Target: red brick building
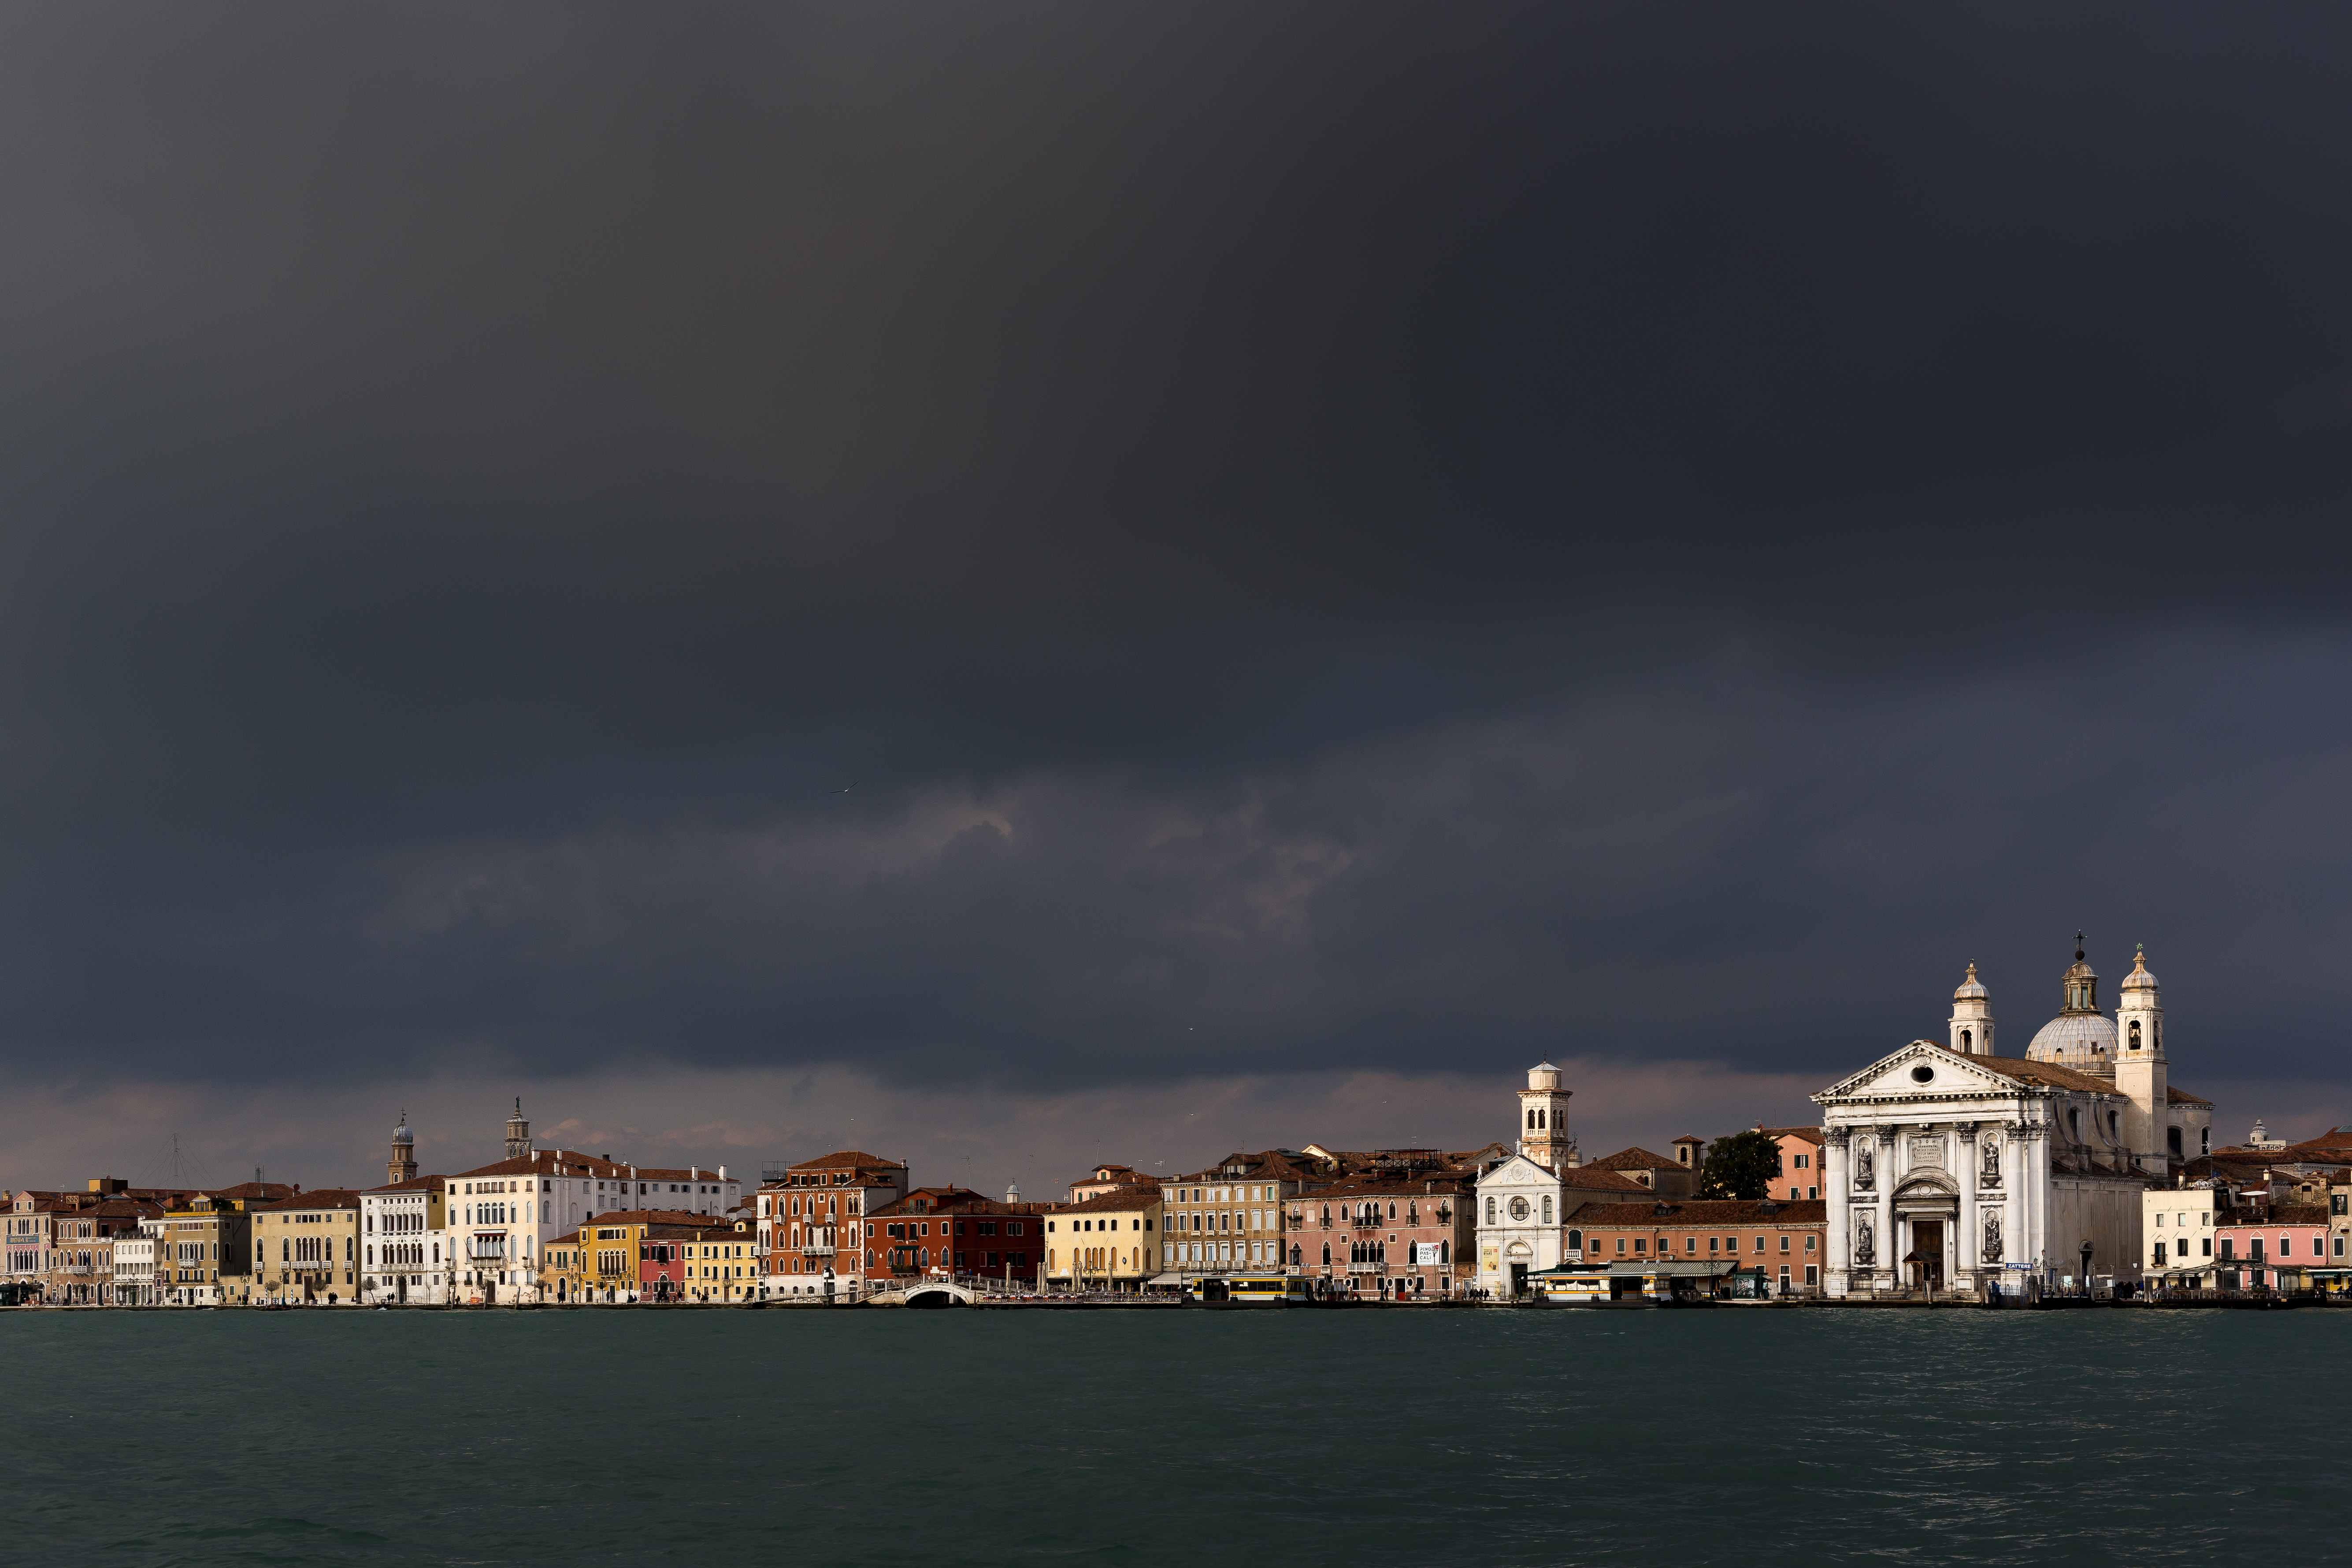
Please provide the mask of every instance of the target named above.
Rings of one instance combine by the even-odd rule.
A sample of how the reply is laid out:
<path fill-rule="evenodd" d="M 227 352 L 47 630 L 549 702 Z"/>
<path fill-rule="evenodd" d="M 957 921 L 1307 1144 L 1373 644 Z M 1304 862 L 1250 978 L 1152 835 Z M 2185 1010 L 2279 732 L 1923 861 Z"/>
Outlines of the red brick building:
<path fill-rule="evenodd" d="M 1015 1280 L 1035 1279 L 1044 1267 L 1045 1239 L 1043 1219 L 1050 1205 L 1000 1202 L 964 1188 L 920 1187 L 863 1219 L 863 1261 L 867 1276 L 907 1279 L 929 1276 L 999 1276 Z"/>
<path fill-rule="evenodd" d="M 756 1199 L 754 1220 L 763 1292 L 771 1300 L 822 1295 L 830 1280 L 836 1294 L 854 1296 L 869 1271 L 865 1237 L 867 1218 L 904 1196 L 909 1185 L 908 1166 L 858 1151 L 841 1151 L 792 1165 L 763 1183 Z"/>
<path fill-rule="evenodd" d="M 1775 1294 L 1818 1292 L 1822 1287 L 1827 1220 L 1825 1201 L 1685 1200 L 1589 1208 L 1576 1215 L 1563 1233 L 1563 1255 L 1570 1262 L 1635 1263 L 1660 1258 L 1735 1260 L 1741 1268 L 1762 1267 Z"/>

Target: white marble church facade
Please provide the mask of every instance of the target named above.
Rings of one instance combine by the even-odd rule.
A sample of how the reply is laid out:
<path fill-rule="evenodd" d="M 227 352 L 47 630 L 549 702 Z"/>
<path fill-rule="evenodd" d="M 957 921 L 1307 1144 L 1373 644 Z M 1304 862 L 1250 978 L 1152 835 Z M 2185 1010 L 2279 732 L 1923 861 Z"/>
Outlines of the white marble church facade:
<path fill-rule="evenodd" d="M 2064 977 L 2065 1006 L 2018 1059 L 1994 1056 L 1990 997 L 1973 970 L 1956 994 L 1948 1044 L 1918 1039 L 1812 1097 L 1822 1109 L 1828 1256 L 1825 1286 L 1831 1295 L 1913 1288 L 1974 1290 L 2029 1269 L 2053 1282 L 2088 1275 L 2136 1279 L 2141 1256 L 2141 1195 L 2210 1146 L 2210 1103 L 2168 1086 L 2158 985 L 2142 959 L 2126 980 L 2116 1022 L 2098 1013 L 2095 977 L 2079 949 Z"/>

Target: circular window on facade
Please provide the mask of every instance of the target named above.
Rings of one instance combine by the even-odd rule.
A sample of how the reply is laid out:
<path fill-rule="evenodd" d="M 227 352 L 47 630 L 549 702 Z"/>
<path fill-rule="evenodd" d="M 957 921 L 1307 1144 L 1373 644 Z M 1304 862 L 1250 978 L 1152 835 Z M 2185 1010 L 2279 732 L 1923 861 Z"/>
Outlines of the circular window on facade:
<path fill-rule="evenodd" d="M 1910 1075 L 1914 1081 L 1924 1084 L 1932 1080 L 1935 1075 L 1932 1068 L 1923 1064 L 1913 1068 Z"/>
<path fill-rule="evenodd" d="M 1530 1210 L 1528 1203 L 1524 1196 L 1515 1196 L 1510 1200 L 1508 1207 L 1511 1217 L 1516 1221 L 1525 1221 L 1528 1216 Z"/>

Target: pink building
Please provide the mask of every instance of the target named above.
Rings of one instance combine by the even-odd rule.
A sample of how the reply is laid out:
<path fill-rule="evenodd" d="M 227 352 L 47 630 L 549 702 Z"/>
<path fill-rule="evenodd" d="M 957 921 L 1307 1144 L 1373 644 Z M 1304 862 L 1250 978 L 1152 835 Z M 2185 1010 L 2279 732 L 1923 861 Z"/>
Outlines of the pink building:
<path fill-rule="evenodd" d="M 1756 1128 L 1774 1139 L 1780 1151 L 1780 1168 L 1769 1184 L 1768 1196 L 1774 1200 L 1792 1202 L 1811 1201 L 1821 1198 L 1821 1156 L 1825 1136 L 1819 1127 Z"/>
<path fill-rule="evenodd" d="M 2329 1213 L 2325 1205 L 2273 1205 L 2257 1220 L 2252 1214 L 2232 1215 L 2216 1226 L 2217 1251 L 2216 1267 L 2220 1289 L 2246 1290 L 2308 1288 L 2307 1271 L 2326 1266 Z"/>

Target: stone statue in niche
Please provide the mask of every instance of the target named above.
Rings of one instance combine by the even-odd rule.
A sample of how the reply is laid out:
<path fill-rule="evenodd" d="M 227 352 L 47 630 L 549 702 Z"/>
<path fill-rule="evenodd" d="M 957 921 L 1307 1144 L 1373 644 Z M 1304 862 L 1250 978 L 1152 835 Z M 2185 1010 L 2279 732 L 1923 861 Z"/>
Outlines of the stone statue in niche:
<path fill-rule="evenodd" d="M 1859 1189 L 1872 1189 L 1874 1185 L 1874 1155 L 1871 1142 L 1866 1139 L 1856 1145 L 1854 1186 Z"/>
<path fill-rule="evenodd" d="M 1996 1187 L 2000 1185 L 2000 1147 L 1996 1142 L 1989 1138 L 1982 1144 L 1980 1186 Z"/>
<path fill-rule="evenodd" d="M 1853 1244 L 1853 1261 L 1856 1267 L 1872 1267 L 1874 1263 L 1874 1251 L 1871 1215 L 1866 1212 L 1855 1214 Z"/>
<path fill-rule="evenodd" d="M 1988 1212 L 1983 1218 L 1983 1242 L 1981 1259 L 1987 1266 L 2002 1262 L 2002 1233 L 2000 1215 L 1997 1212 Z"/>

